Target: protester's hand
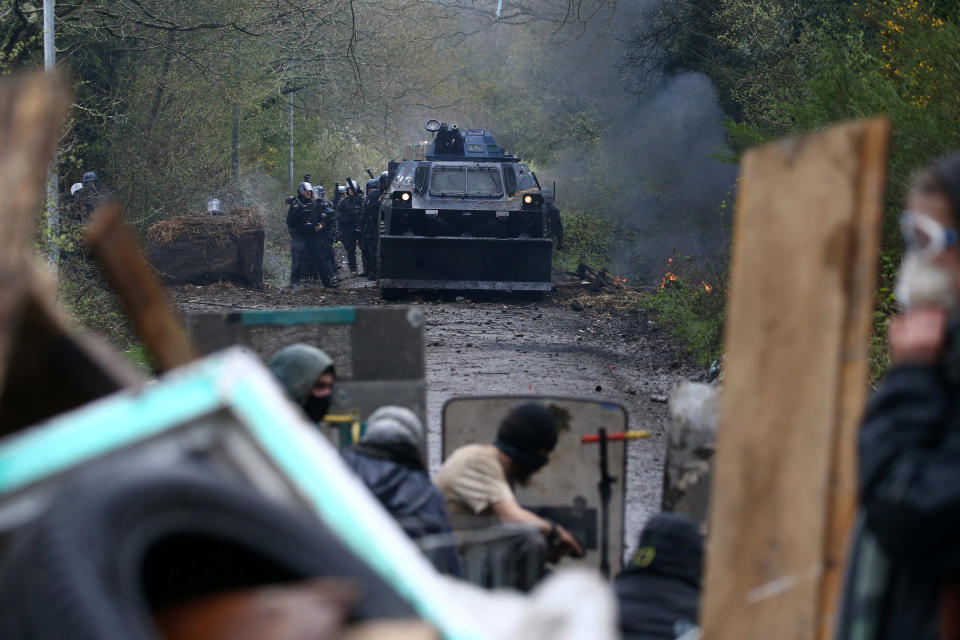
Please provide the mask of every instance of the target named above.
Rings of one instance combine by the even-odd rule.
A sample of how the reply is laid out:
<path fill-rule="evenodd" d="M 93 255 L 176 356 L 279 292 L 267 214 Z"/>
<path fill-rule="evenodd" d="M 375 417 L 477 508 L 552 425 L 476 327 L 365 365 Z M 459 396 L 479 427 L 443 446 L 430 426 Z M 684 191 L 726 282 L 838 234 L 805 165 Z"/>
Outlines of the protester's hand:
<path fill-rule="evenodd" d="M 581 558 L 585 555 L 583 550 L 573 535 L 562 526 L 558 525 L 556 527 L 557 541 L 558 545 L 568 554 L 576 558 Z"/>
<path fill-rule="evenodd" d="M 945 309 L 937 307 L 925 307 L 909 311 L 904 315 L 894 319 L 890 327 L 889 336 L 894 364 L 933 364 L 938 361 L 944 345 L 946 332 L 947 314 Z"/>

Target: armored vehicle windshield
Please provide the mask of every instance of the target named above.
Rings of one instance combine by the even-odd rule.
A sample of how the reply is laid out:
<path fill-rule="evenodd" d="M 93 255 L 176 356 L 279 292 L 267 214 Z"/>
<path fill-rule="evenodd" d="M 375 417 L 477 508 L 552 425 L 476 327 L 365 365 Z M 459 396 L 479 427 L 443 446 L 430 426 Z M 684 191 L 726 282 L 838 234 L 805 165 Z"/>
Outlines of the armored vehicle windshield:
<path fill-rule="evenodd" d="M 465 166 L 461 165 L 445 166 L 441 165 L 433 167 L 429 181 L 429 190 L 431 195 L 441 197 L 473 197 L 482 198 L 503 196 L 503 192 L 501 180 L 498 168 L 493 166 Z"/>

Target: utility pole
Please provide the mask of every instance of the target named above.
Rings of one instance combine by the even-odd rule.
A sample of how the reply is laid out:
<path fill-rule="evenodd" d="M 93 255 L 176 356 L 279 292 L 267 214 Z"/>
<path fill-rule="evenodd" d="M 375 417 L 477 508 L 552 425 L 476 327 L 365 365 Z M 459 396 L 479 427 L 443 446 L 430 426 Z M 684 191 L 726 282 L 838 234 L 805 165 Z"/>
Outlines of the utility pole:
<path fill-rule="evenodd" d="M 289 158 L 288 162 L 289 174 L 289 188 L 292 190 L 295 184 L 294 179 L 294 130 L 293 107 L 293 94 L 292 90 L 289 94 L 288 116 L 289 124 Z"/>
<path fill-rule="evenodd" d="M 47 184 L 47 195 L 46 202 L 48 239 L 58 238 L 59 234 L 58 187 L 58 176 L 56 170 L 56 155 L 48 169 Z M 54 72 L 56 64 L 55 47 L 55 16 L 54 12 L 55 0 L 43 0 L 44 64 L 45 71 L 49 74 Z M 58 252 L 57 242 L 52 242 L 49 257 L 50 266 L 56 272 L 58 268 Z"/>

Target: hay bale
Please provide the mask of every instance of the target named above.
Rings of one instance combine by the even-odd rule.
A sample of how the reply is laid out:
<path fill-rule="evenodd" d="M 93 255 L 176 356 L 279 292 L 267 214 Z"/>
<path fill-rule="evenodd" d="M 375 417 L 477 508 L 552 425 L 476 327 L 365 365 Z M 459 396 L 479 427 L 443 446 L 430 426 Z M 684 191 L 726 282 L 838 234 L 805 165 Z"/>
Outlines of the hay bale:
<path fill-rule="evenodd" d="M 158 222 L 148 229 L 146 250 L 149 259 L 167 284 L 189 284 L 200 285 L 226 281 L 253 288 L 263 288 L 264 218 L 260 211 L 239 207 L 222 216 L 214 216 L 204 213 L 178 216 Z"/>

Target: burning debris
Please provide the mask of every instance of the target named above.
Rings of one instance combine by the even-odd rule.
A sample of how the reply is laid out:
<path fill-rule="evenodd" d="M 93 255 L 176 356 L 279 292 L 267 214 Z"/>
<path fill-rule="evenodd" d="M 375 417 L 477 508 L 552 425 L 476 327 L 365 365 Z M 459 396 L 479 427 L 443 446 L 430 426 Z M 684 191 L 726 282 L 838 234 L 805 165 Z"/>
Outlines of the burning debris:
<path fill-rule="evenodd" d="M 679 266 L 674 257 L 668 259 L 665 271 L 657 290 L 661 291 L 666 290 L 668 286 L 675 286 L 682 285 L 686 279 L 682 274 L 677 273 Z M 700 285 L 705 293 L 709 293 L 713 291 L 713 286 L 704 280 L 701 280 Z M 691 287 L 695 289 L 700 287 Z"/>
<path fill-rule="evenodd" d="M 599 270 L 580 262 L 576 271 L 568 271 L 567 275 L 573 276 L 579 279 L 579 284 L 588 286 L 593 290 L 600 290 L 606 288 L 610 288 L 623 289 L 627 288 L 627 278 L 618 276 L 611 274 L 605 267 Z"/>

